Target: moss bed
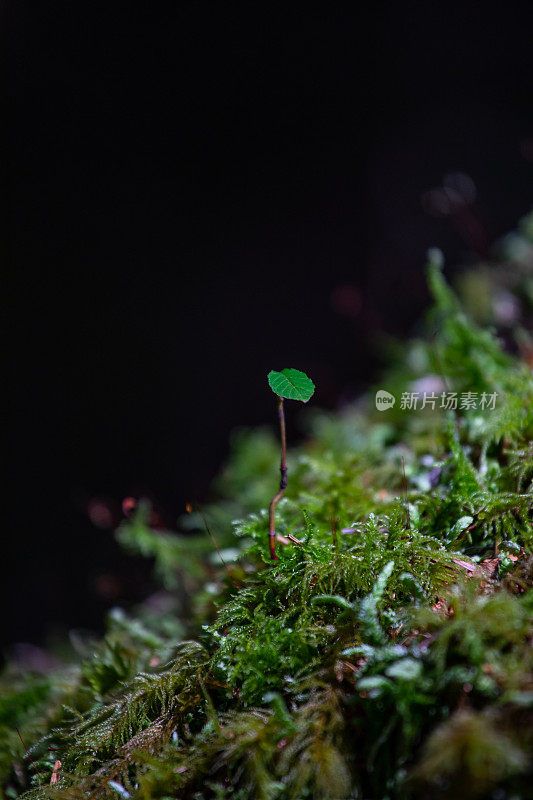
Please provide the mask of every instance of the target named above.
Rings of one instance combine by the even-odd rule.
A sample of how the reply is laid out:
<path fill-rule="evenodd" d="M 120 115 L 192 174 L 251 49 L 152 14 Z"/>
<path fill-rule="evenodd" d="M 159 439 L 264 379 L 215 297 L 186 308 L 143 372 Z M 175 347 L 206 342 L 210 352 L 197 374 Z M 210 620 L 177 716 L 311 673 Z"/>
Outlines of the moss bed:
<path fill-rule="evenodd" d="M 211 504 L 180 519 L 180 534 L 150 528 L 146 502 L 115 532 L 128 552 L 152 558 L 159 589 L 137 609 L 112 609 L 103 641 L 76 641 L 74 652 L 37 672 L 8 663 L 0 680 L 0 796 L 7 798 L 131 798 L 135 800 L 284 800 L 314 798 L 483 798 L 517 800 L 532 797 L 533 685 L 532 663 L 533 413 L 532 342 L 527 330 L 533 304 L 533 217 L 503 241 L 493 259 L 462 272 L 455 292 L 444 280 L 438 251 L 430 254 L 428 276 L 433 302 L 426 324 L 428 335 L 391 347 L 391 365 L 378 384 L 397 398 L 393 407 L 376 410 L 373 390 L 336 414 L 306 408 L 301 417 L 309 435 L 288 457 L 289 481 L 286 496 L 278 505 L 279 561 L 269 561 L 266 511 L 277 482 L 279 446 L 273 429 L 242 431 L 234 436 L 231 458 L 215 484 Z M 441 407 L 443 394 L 457 393 L 457 409 Z M 403 407 L 414 392 L 419 396 L 417 409 Z M 421 407 L 423 392 L 438 399 Z"/>

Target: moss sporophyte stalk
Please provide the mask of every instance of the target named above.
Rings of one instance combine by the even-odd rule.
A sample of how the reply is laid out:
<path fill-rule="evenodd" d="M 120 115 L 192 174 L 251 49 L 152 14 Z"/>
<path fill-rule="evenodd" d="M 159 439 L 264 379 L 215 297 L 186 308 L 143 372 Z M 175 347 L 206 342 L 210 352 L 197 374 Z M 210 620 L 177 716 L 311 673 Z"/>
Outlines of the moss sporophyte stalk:
<path fill-rule="evenodd" d="M 396 399 L 440 378 L 448 392 L 499 395 L 495 408 L 476 406 L 402 408 L 401 402 L 376 407 L 375 389 L 339 411 L 307 413 L 307 436 L 300 446 L 286 449 L 285 400 L 309 401 L 315 386 L 302 372 L 290 369 L 270 373 L 269 382 L 276 399 L 281 440 L 280 488 L 273 498 L 273 477 L 280 451 L 279 431 L 262 428 L 234 434 L 230 457 L 213 486 L 214 499 L 180 518 L 177 531 L 161 530 L 146 499 L 131 503 L 115 537 L 130 554 L 152 559 L 155 591 L 136 607 L 110 609 L 103 639 L 77 632 L 51 654 L 9 657 L 0 679 L 0 800 L 378 800 L 527 800 L 531 797 L 533 736 L 533 376 L 527 362 L 533 349 L 527 322 L 533 312 L 533 215 L 495 257 L 474 270 L 497 311 L 478 320 L 473 295 L 452 292 L 433 253 L 428 276 L 433 300 L 425 335 L 402 344 L 378 384 Z M 514 339 L 508 326 L 498 328 L 497 302 L 502 292 L 522 309 Z"/>

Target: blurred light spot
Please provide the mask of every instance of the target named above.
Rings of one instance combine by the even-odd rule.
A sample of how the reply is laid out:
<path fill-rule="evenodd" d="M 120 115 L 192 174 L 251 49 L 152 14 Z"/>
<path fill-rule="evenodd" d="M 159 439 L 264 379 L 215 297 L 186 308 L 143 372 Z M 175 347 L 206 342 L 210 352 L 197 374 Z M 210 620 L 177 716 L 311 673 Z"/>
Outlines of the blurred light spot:
<path fill-rule="evenodd" d="M 411 383 L 412 391 L 416 392 L 429 394 L 433 393 L 437 394 L 441 392 L 445 391 L 446 387 L 442 378 L 437 375 L 427 375 L 419 379 L 418 379 Z"/>
<path fill-rule="evenodd" d="M 362 298 L 361 293 L 358 288 L 353 285 L 348 284 L 337 286 L 332 292 L 330 298 L 330 306 L 334 312 L 353 319 L 357 317 L 361 310 L 362 306 Z"/>
<path fill-rule="evenodd" d="M 110 529 L 114 527 L 114 522 L 112 510 L 107 502 L 99 499 L 94 499 L 89 502 L 87 510 L 89 518 L 94 526 L 103 529 Z"/>
<path fill-rule="evenodd" d="M 517 298 L 509 292 L 503 290 L 498 293 L 494 299 L 493 306 L 494 315 L 496 320 L 499 324 L 509 326 L 515 324 L 518 320 L 520 316 L 520 308 Z"/>
<path fill-rule="evenodd" d="M 94 580 L 94 589 L 97 595 L 107 601 L 114 600 L 121 594 L 121 585 L 119 579 L 114 575 L 110 573 L 100 573 Z"/>
<path fill-rule="evenodd" d="M 442 186 L 430 189 L 422 194 L 421 200 L 424 210 L 434 216 L 446 216 L 458 213 L 461 209 L 474 203 L 477 195 L 475 184 L 471 177 L 461 172 L 448 173 L 444 178 Z"/>
<path fill-rule="evenodd" d="M 464 172 L 454 172 L 444 176 L 443 183 L 444 188 L 453 192 L 462 198 L 462 202 L 466 204 L 471 204 L 475 202 L 477 194 L 475 184 L 472 178 Z"/>
<path fill-rule="evenodd" d="M 53 669 L 57 669 L 59 665 L 57 659 L 41 648 L 35 645 L 24 642 L 18 642 L 8 648 L 9 663 L 17 667 L 24 672 L 28 671 L 42 673 L 46 673 Z"/>
<path fill-rule="evenodd" d="M 502 252 L 503 257 L 513 261 L 517 261 L 529 267 L 531 265 L 533 257 L 533 247 L 526 237 L 514 232 L 512 232 L 503 237 L 500 243 L 500 247 Z"/>
<path fill-rule="evenodd" d="M 122 510 L 125 516 L 129 518 L 137 507 L 137 500 L 132 497 L 126 497 L 122 503 Z"/>

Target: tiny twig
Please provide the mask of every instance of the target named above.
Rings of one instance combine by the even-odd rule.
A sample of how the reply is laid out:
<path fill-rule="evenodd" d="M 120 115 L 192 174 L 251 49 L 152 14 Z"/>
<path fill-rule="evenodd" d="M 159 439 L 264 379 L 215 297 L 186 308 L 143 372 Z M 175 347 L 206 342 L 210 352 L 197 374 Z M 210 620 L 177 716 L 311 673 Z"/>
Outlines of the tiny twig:
<path fill-rule="evenodd" d="M 272 499 L 269 506 L 269 539 L 270 555 L 273 560 L 277 560 L 276 551 L 275 511 L 277 504 L 284 494 L 287 486 L 286 446 L 286 434 L 283 398 L 278 396 L 278 414 L 280 423 L 281 451 L 280 473 L 281 475 L 279 489 L 277 493 Z"/>
<path fill-rule="evenodd" d="M 294 536 L 293 534 L 289 533 L 287 536 L 288 539 L 294 543 L 298 545 L 303 545 L 303 541 Z"/>
<path fill-rule="evenodd" d="M 288 536 L 284 536 L 280 534 L 276 534 L 276 540 L 282 544 L 287 545 L 292 541 L 294 543 L 299 545 L 303 545 L 303 541 L 300 540 L 292 534 L 290 533 L 286 535 Z"/>
<path fill-rule="evenodd" d="M 223 557 L 219 547 L 213 534 L 210 529 L 206 519 L 203 513 L 198 506 L 198 511 L 203 521 L 205 527 L 212 541 L 214 546 L 225 569 L 231 581 L 237 590 L 240 590 L 240 586 L 235 580 L 232 575 L 230 570 Z"/>
<path fill-rule="evenodd" d="M 41 777 L 40 773 L 36 765 L 33 761 L 29 753 L 28 749 L 22 737 L 18 727 L 16 727 L 16 730 L 19 737 L 25 750 L 26 754 L 38 775 L 40 777 Z"/>

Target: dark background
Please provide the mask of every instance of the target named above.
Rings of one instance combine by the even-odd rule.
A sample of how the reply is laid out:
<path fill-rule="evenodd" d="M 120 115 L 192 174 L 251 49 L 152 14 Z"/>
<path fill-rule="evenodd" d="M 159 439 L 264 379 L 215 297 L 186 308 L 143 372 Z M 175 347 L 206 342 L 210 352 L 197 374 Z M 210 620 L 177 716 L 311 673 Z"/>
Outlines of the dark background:
<path fill-rule="evenodd" d="M 123 576 L 119 599 L 134 599 L 141 577 L 120 554 L 105 523 L 119 516 L 122 497 L 150 493 L 173 521 L 189 499 L 202 499 L 227 450 L 229 432 L 237 425 L 269 423 L 273 409 L 265 373 L 291 365 L 309 371 L 317 384 L 316 404 L 332 408 L 361 389 L 379 369 L 375 347 L 382 333 L 406 334 L 428 300 L 423 279 L 424 253 L 429 245 L 441 246 L 452 264 L 483 254 L 494 239 L 513 227 L 532 201 L 532 34 L 527 2 L 377 4 L 374 16 L 362 9 L 340 13 L 335 4 L 286 4 L 283 10 L 257 3 L 15 2 L 3 8 L 10 53 L 8 78 L 10 250 L 12 286 L 11 450 L 10 523 L 4 534 L 10 611 L 1 628 L 6 641 L 39 641 L 57 625 L 99 627 L 104 609 L 115 599 L 98 592 L 99 576 L 113 571 Z M 452 214 L 437 214 L 431 190 L 456 171 L 469 175 L 477 196 Z"/>

